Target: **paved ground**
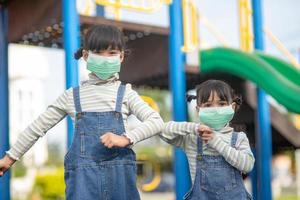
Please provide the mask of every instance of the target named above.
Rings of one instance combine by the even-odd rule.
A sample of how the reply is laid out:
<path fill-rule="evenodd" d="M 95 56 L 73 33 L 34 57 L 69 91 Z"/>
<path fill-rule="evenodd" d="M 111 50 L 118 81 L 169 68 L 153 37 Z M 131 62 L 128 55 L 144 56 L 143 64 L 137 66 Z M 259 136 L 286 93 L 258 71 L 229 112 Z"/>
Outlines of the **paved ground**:
<path fill-rule="evenodd" d="M 141 200 L 175 200 L 174 194 L 170 192 L 166 193 L 144 193 L 140 192 L 141 198 Z"/>

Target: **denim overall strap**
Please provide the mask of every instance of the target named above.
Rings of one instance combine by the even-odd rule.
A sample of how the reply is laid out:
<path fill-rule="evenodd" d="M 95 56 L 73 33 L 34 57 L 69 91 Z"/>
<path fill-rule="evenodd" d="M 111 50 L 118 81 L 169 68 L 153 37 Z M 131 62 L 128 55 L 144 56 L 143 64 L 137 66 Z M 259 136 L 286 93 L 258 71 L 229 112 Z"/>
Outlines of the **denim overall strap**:
<path fill-rule="evenodd" d="M 80 100 L 80 95 L 79 86 L 74 88 L 73 89 L 73 96 L 76 112 L 76 113 L 80 113 L 82 112 Z"/>
<path fill-rule="evenodd" d="M 197 137 L 197 154 L 199 155 L 203 155 L 203 143 L 202 145 L 203 141 L 202 143 L 202 138 L 198 136 Z"/>
<path fill-rule="evenodd" d="M 238 133 L 234 131 L 233 131 L 231 139 L 231 147 L 235 147 L 237 139 Z"/>
<path fill-rule="evenodd" d="M 121 83 L 118 89 L 117 96 L 115 111 L 119 113 L 123 112 L 122 111 L 121 108 L 122 110 L 122 104 L 125 91 L 126 87 L 126 84 L 122 82 Z"/>

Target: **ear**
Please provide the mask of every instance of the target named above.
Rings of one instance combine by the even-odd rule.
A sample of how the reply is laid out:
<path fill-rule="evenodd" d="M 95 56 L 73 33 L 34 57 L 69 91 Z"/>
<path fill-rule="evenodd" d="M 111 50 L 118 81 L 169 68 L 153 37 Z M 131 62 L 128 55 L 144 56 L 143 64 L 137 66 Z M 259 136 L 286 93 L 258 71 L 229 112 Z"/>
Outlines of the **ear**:
<path fill-rule="evenodd" d="M 122 51 L 120 55 L 120 62 L 122 63 L 124 59 L 125 55 L 124 57 L 124 51 Z"/>
<path fill-rule="evenodd" d="M 200 108 L 197 104 L 196 109 L 196 111 L 199 112 L 200 110 Z"/>
<path fill-rule="evenodd" d="M 87 61 L 88 55 L 88 51 L 86 50 L 82 50 L 82 56 L 85 61 Z"/>
<path fill-rule="evenodd" d="M 237 105 L 234 101 L 231 105 L 234 111 L 236 111 Z"/>

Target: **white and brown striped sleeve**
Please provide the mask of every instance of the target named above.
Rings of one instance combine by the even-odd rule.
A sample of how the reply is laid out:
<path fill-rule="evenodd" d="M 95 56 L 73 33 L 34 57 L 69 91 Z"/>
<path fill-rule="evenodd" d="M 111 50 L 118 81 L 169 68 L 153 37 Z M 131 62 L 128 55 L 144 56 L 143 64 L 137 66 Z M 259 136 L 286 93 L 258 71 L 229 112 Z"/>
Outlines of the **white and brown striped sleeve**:
<path fill-rule="evenodd" d="M 251 150 L 248 139 L 245 133 L 241 132 L 238 135 L 238 136 L 235 148 L 231 147 L 230 144 L 227 143 L 222 140 L 221 137 L 218 137 L 218 134 L 215 134 L 212 140 L 211 139 L 207 144 L 219 152 L 224 158 L 227 162 L 239 170 L 244 173 L 248 173 L 252 170 L 254 165 L 255 159 Z"/>
<path fill-rule="evenodd" d="M 168 143 L 174 145 L 178 147 L 184 148 L 185 140 L 185 136 L 189 135 L 190 134 L 196 134 L 196 128 L 198 125 L 198 124 L 191 122 L 179 122 L 171 121 L 166 123 L 165 122 L 164 128 L 161 134 L 160 135 L 161 139 L 162 139 Z"/>
<path fill-rule="evenodd" d="M 15 160 L 19 160 L 35 143 L 39 138 L 45 135 L 47 131 L 57 124 L 59 122 L 67 115 L 67 109 L 68 101 L 70 93 L 72 94 L 72 89 L 69 89 L 62 94 L 54 103 L 48 106 L 46 110 L 35 119 L 24 131 L 20 133 L 16 141 L 6 153 Z"/>

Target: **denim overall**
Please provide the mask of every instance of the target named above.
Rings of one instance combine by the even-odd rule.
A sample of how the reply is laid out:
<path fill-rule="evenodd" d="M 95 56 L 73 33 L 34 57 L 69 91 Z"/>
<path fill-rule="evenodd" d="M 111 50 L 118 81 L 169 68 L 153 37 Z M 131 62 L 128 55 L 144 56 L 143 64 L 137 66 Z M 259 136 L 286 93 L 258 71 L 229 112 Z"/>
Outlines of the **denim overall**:
<path fill-rule="evenodd" d="M 198 150 L 197 148 L 198 155 L 197 153 L 196 176 L 193 185 L 191 189 L 184 197 L 185 200 L 245 200 L 252 199 L 251 195 L 245 189 L 242 177 L 241 172 L 232 166 L 221 156 L 217 156 L 203 155 L 202 140 L 199 136 L 197 142 Z M 237 138 L 238 133 L 233 132 L 231 140 L 231 146 L 234 148 Z"/>
<path fill-rule="evenodd" d="M 100 136 L 107 132 L 111 132 L 120 135 L 125 132 L 121 110 L 123 97 L 125 92 L 125 84 L 120 84 L 117 95 L 115 111 L 101 112 L 82 112 L 81 108 L 79 92 L 79 87 L 73 88 L 73 94 L 76 111 L 75 128 L 75 135 L 71 146 L 65 157 L 65 170 L 66 200 L 139 200 L 140 198 L 136 186 L 136 166 L 135 153 L 130 148 L 106 148 L 100 141 Z"/>

